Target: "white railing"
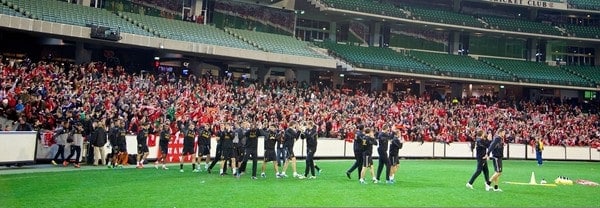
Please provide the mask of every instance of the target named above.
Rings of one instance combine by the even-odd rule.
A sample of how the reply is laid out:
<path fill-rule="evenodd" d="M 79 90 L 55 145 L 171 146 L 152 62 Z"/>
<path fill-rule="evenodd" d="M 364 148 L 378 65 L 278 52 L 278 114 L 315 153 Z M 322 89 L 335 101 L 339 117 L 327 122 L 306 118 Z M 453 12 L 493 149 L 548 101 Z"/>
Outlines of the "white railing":
<path fill-rule="evenodd" d="M 43 135 L 40 140 L 36 140 L 36 134 L 33 132 L 0 132 L 0 164 L 8 164 L 17 162 L 24 163 L 31 163 L 37 160 L 48 160 L 52 158 L 57 150 L 57 145 L 45 145 Z M 409 158 L 474 158 L 475 152 L 471 152 L 469 142 L 459 142 L 448 144 L 436 142 L 405 142 L 399 154 L 400 157 Z M 543 155 L 543 159 L 558 160 L 600 161 L 600 151 L 589 147 L 578 147 L 546 146 Z M 353 144 L 337 139 L 324 138 L 319 140 L 316 155 L 318 158 L 354 158 L 353 148 Z M 505 158 L 510 159 L 535 159 L 535 154 L 529 145 L 519 144 L 507 144 L 505 147 Z M 179 155 L 182 147 L 182 138 L 177 137 L 169 146 L 169 152 L 174 155 Z M 135 154 L 137 147 L 136 137 L 132 135 L 126 137 L 127 143 L 127 148 L 130 154 Z M 296 156 L 301 157 L 305 157 L 305 145 L 304 140 L 298 140 L 295 145 L 294 150 Z M 150 153 L 148 159 L 152 160 L 156 159 L 158 152 L 158 141 L 156 141 L 154 146 L 149 146 Z M 258 156 L 261 158 L 264 152 L 263 145 L 263 140 L 261 136 L 258 145 Z M 211 151 L 211 156 L 214 156 L 216 152 L 216 140 L 213 140 Z M 65 154 L 69 155 L 69 148 L 67 146 Z M 106 152 L 111 152 L 107 144 Z M 377 151 L 374 150 L 374 157 L 377 157 Z M 88 154 L 83 150 L 82 157 Z M 82 149 L 86 150 L 86 148 L 82 146 Z"/>

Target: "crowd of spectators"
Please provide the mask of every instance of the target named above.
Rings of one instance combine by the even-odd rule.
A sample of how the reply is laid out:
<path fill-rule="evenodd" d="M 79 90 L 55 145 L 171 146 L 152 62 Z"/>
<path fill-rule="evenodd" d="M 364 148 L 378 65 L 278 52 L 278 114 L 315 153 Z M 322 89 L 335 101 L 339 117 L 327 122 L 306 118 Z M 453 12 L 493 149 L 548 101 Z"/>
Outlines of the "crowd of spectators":
<path fill-rule="evenodd" d="M 269 22 L 273 24 L 277 25 L 289 31 L 294 31 L 295 14 L 291 11 L 286 11 L 257 5 L 241 3 L 237 2 L 225 1 L 217 1 L 215 4 L 215 11 L 221 12 L 226 14 L 233 15 L 244 18 L 252 18 L 261 21 Z"/>
<path fill-rule="evenodd" d="M 237 78 L 207 74 L 183 77 L 168 73 L 144 74 L 127 73 L 122 67 L 108 67 L 100 62 L 81 65 L 65 65 L 43 62 L 31 63 L 3 63 L 0 67 L 0 101 L 0 116 L 15 121 L 21 119 L 37 128 L 53 130 L 60 121 L 68 120 L 91 119 L 109 124 L 121 118 L 132 134 L 142 122 L 167 123 L 177 120 L 195 121 L 200 125 L 218 126 L 222 122 L 236 122 L 247 121 L 274 123 L 284 129 L 289 121 L 313 121 L 318 125 L 321 136 L 342 138 L 351 137 L 356 125 L 360 124 L 377 129 L 387 123 L 393 124 L 407 141 L 434 141 L 448 143 L 471 140 L 476 130 L 480 129 L 492 132 L 501 127 L 509 131 L 508 141 L 515 143 L 527 143 L 535 137 L 542 137 L 547 145 L 589 146 L 597 148 L 600 144 L 598 139 L 600 135 L 598 114 L 583 113 L 579 106 L 549 102 L 506 101 L 487 96 L 459 100 L 442 100 L 428 93 L 418 96 L 384 92 L 369 92 L 362 90 L 339 90 L 320 85 L 294 81 L 274 81 L 259 82 L 245 78 Z"/>

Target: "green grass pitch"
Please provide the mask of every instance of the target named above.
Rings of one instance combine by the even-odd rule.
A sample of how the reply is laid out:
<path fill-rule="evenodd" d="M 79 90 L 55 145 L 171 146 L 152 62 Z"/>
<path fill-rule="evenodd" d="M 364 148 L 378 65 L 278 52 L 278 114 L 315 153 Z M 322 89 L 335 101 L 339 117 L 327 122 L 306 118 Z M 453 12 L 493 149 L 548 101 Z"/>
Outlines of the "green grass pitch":
<path fill-rule="evenodd" d="M 550 187 L 502 184 L 500 188 L 505 192 L 485 192 L 482 175 L 474 184 L 476 190 L 468 190 L 465 185 L 475 168 L 475 160 L 402 160 L 395 184 L 360 184 L 356 179 L 356 171 L 352 176 L 352 180 L 347 179 L 344 172 L 352 164 L 351 160 L 317 160 L 317 164 L 324 170 L 317 178 L 312 180 L 291 178 L 275 179 L 272 166 L 268 166 L 267 177 L 252 181 L 249 174 L 244 175 L 239 179 L 229 176 L 220 176 L 214 173 L 192 173 L 190 164 L 186 164 L 184 173 L 179 173 L 177 165 L 172 165 L 169 170 L 157 170 L 152 167 L 141 169 L 128 168 L 122 169 L 106 169 L 83 167 L 76 171 L 40 172 L 13 174 L 0 174 L 0 207 L 275 207 L 315 207 L 416 206 L 437 206 L 470 207 L 495 206 L 512 207 L 541 206 L 564 207 L 597 207 L 600 194 L 600 187 L 591 187 L 579 185 Z M 557 176 L 566 176 L 572 179 L 584 179 L 600 182 L 599 163 L 585 162 L 567 162 L 547 161 L 542 167 L 538 167 L 534 161 L 505 161 L 502 181 L 529 182 L 533 170 L 538 183 L 543 178 L 552 183 Z M 299 161 L 298 166 L 299 170 L 304 170 L 304 161 Z M 291 176 L 291 170 L 286 173 Z"/>

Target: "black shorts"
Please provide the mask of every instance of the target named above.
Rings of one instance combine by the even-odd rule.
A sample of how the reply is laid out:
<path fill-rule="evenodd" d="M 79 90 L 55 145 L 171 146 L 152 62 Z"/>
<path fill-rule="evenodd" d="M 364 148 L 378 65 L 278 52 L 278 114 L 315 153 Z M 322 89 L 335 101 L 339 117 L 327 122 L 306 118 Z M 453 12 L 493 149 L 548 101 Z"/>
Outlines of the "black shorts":
<path fill-rule="evenodd" d="M 363 167 L 369 167 L 373 165 L 372 154 L 373 153 L 364 152 L 363 155 L 362 160 L 363 158 Z"/>
<path fill-rule="evenodd" d="M 118 146 L 112 146 L 112 151 L 111 149 L 112 153 L 118 153 L 120 150 Z"/>
<path fill-rule="evenodd" d="M 244 149 L 240 147 L 241 148 L 236 148 L 234 149 L 235 155 L 236 160 L 238 161 L 242 161 L 244 157 L 245 150 Z"/>
<path fill-rule="evenodd" d="M 399 156 L 395 155 L 397 156 L 393 156 L 389 158 L 389 162 L 390 166 L 394 166 L 399 164 Z"/>
<path fill-rule="evenodd" d="M 138 146 L 137 151 L 138 154 L 148 153 L 149 151 L 149 149 L 147 145 L 142 145 L 144 146 L 139 147 L 141 146 Z"/>
<path fill-rule="evenodd" d="M 206 156 L 210 155 L 210 146 L 208 145 L 199 145 L 198 148 L 198 156 L 202 155 L 206 155 Z"/>
<path fill-rule="evenodd" d="M 276 161 L 276 154 L 274 150 L 265 150 L 264 159 L 265 162 Z"/>
<path fill-rule="evenodd" d="M 495 157 L 491 157 L 491 159 L 492 159 L 495 172 L 502 172 L 502 158 L 498 157 L 499 158 Z"/>
<path fill-rule="evenodd" d="M 168 145 L 166 145 L 160 144 L 159 147 L 160 150 L 162 155 L 165 156 L 168 154 Z"/>
<path fill-rule="evenodd" d="M 127 151 L 127 150 L 126 146 L 119 146 L 118 148 L 118 152 L 121 152 L 126 153 Z"/>
<path fill-rule="evenodd" d="M 223 157 L 220 159 L 224 160 L 228 160 L 234 157 L 234 152 L 232 148 L 224 148 L 223 150 L 222 148 L 222 153 L 221 157 Z"/>
<path fill-rule="evenodd" d="M 194 146 L 192 145 L 184 145 L 182 152 L 182 155 L 186 155 L 193 154 L 195 153 L 194 148 Z"/>
<path fill-rule="evenodd" d="M 295 157 L 295 155 L 293 151 L 293 147 L 289 147 L 289 146 L 285 148 L 285 153 L 287 157 L 287 159 L 290 159 Z"/>

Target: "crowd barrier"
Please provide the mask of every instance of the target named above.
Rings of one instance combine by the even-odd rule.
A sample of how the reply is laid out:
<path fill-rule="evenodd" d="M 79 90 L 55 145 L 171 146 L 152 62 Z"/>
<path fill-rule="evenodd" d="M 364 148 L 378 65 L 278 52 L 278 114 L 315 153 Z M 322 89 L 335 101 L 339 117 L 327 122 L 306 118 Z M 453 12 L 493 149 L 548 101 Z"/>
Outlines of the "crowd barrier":
<path fill-rule="evenodd" d="M 48 160 L 52 159 L 58 148 L 56 144 L 51 144 L 43 133 L 38 141 L 35 132 L 0 132 L 0 164 L 31 163 L 37 160 Z M 410 158 L 450 158 L 463 159 L 474 158 L 475 152 L 471 152 L 470 143 L 466 142 L 457 142 L 449 144 L 437 142 L 405 142 L 399 153 L 399 157 Z M 547 160 L 557 160 L 600 161 L 600 151 L 589 147 L 578 147 L 546 146 L 543 152 L 543 158 Z M 317 158 L 354 158 L 353 148 L 353 144 L 337 139 L 323 138 L 319 140 L 316 155 Z M 535 153 L 530 145 L 518 144 L 507 144 L 505 147 L 505 158 L 510 159 L 535 159 Z M 167 162 L 179 162 L 179 156 L 183 147 L 183 138 L 176 136 L 174 140 L 169 144 L 169 154 L 167 157 Z M 158 146 L 158 139 L 152 134 L 148 140 L 149 148 L 149 153 L 148 160 L 152 161 L 159 157 Z M 137 141 L 135 136 L 131 135 L 126 137 L 127 141 L 128 154 L 136 154 L 137 148 Z M 299 139 L 296 143 L 294 148 L 294 152 L 297 157 L 304 157 L 306 154 L 304 140 Z M 258 153 L 258 157 L 262 157 L 264 153 L 263 137 L 259 137 Z M 214 157 L 216 150 L 216 141 L 214 137 L 211 149 L 211 156 Z M 86 155 L 87 150 L 86 145 L 82 142 L 82 154 L 80 160 Z M 70 147 L 67 145 L 65 149 L 65 157 L 70 153 Z M 379 157 L 376 151 L 374 146 L 373 157 Z M 110 154 L 110 148 L 106 144 L 106 152 Z M 185 158 L 187 162 L 193 158 Z"/>
<path fill-rule="evenodd" d="M 0 164 L 4 165 L 21 164 L 25 164 L 34 163 L 36 156 L 36 132 L 0 132 Z"/>

